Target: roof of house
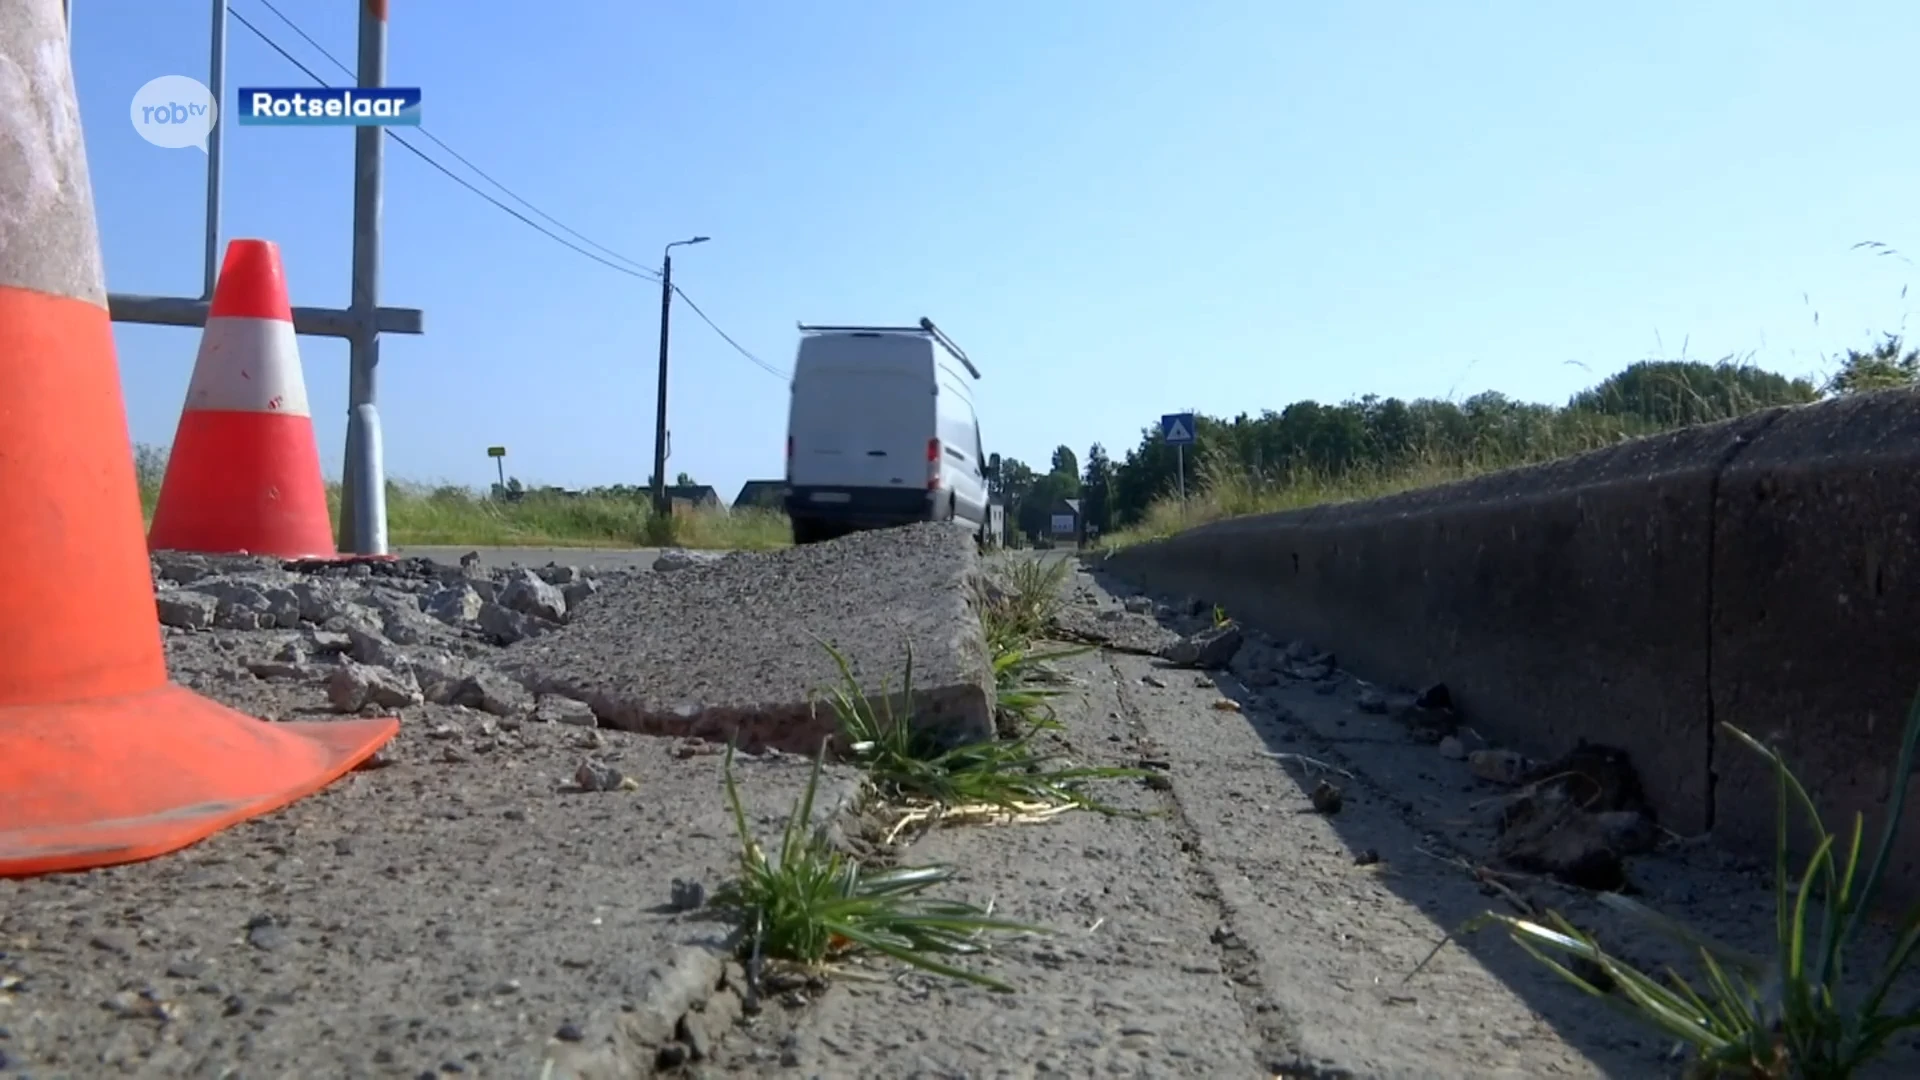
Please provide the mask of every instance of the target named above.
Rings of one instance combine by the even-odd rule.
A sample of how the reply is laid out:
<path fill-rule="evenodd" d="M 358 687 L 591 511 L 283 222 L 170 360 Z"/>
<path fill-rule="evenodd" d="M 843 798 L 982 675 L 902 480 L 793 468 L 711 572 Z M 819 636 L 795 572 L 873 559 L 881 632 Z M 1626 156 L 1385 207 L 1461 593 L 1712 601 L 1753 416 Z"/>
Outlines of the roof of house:
<path fill-rule="evenodd" d="M 760 506 L 770 508 L 778 508 L 786 492 L 787 484 L 781 480 L 750 480 L 744 483 L 733 503 L 734 507 L 749 506 Z"/>

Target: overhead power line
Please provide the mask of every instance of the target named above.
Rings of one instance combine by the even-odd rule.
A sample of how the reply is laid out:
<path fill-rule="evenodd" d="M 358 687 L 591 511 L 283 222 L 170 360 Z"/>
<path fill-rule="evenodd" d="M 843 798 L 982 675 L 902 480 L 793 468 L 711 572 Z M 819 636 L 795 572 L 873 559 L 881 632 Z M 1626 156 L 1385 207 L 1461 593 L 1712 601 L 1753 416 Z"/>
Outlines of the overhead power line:
<path fill-rule="evenodd" d="M 573 251 L 622 274 L 658 284 L 661 274 L 636 261 L 596 242 L 564 224 L 506 186 L 422 126 L 419 133 L 527 210 L 605 256 L 589 251 L 546 228 L 469 182 L 389 128 L 384 130 L 394 141 L 452 180 L 509 215 Z M 673 290 L 701 320 L 746 360 L 783 381 L 789 376 L 750 352 L 716 324 L 677 284 Z M 356 71 L 343 63 L 269 0 L 257 1 L 349 78 L 357 80 Z M 331 88 L 330 84 L 236 10 L 229 13 L 269 47 L 321 87 Z"/>
<path fill-rule="evenodd" d="M 581 255 L 623 274 L 652 282 L 659 282 L 659 274 L 655 271 L 630 267 L 597 254 L 560 236 L 476 186 L 418 148 L 390 128 L 385 133 L 402 146 L 437 170 L 486 201 L 544 235 Z M 330 83 L 319 76 L 239 12 L 230 10 L 230 15 L 263 41 L 267 45 L 323 88 L 332 88 Z M 476 172 L 543 217 L 551 218 L 504 187 L 476 167 Z M 284 20 L 287 18 L 264 0 L 259 1 Z M 422 135 L 445 147 L 444 143 L 422 129 Z M 294 26 L 295 31 L 310 42 L 311 38 Z M 621 259 L 628 263 L 635 262 L 611 252 L 616 259 Z M 464 158 L 449 148 L 448 152 L 465 162 Z M 556 221 L 560 228 L 567 229 Z M 336 65 L 345 67 L 335 60 Z M 353 74 L 349 68 L 348 75 Z"/>
<path fill-rule="evenodd" d="M 673 290 L 697 316 L 744 358 L 753 364 L 773 375 L 784 380 L 788 375 L 772 365 L 762 360 L 737 342 L 723 330 L 676 284 L 672 286 Z"/>

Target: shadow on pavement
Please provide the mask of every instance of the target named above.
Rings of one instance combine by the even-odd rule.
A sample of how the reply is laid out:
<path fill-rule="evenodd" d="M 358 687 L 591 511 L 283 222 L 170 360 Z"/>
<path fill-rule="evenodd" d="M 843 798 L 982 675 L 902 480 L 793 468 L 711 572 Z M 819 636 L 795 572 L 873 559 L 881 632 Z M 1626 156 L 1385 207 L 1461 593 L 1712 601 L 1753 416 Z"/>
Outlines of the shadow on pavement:
<path fill-rule="evenodd" d="M 1462 927 L 1489 909 L 1522 915 L 1507 895 L 1527 900 L 1538 912 L 1555 909 L 1595 934 L 1610 951 L 1650 973 L 1672 964 L 1692 978 L 1693 962 L 1670 944 L 1601 907 L 1590 894 L 1535 875 L 1501 874 L 1492 885 L 1475 873 L 1488 867 L 1493 837 L 1489 804 L 1509 789 L 1474 778 L 1465 765 L 1408 736 L 1406 724 L 1355 709 L 1355 696 L 1369 685 L 1342 670 L 1320 683 L 1279 678 L 1274 686 L 1254 689 L 1232 670 L 1204 672 L 1221 694 L 1240 705 L 1240 714 L 1300 792 L 1302 809 L 1322 778 L 1342 788 L 1347 812 L 1324 815 L 1356 861 L 1399 864 L 1404 873 L 1384 873 L 1376 879 L 1441 929 L 1454 935 L 1444 948 L 1463 950 L 1592 1063 L 1612 1076 L 1636 1079 L 1679 1071 L 1669 1041 L 1579 992 L 1519 948 L 1498 925 L 1463 935 Z M 1733 944 L 1765 952 L 1771 935 L 1771 894 L 1755 869 L 1707 848 L 1658 853 L 1630 860 L 1628 871 L 1637 899 Z M 1088 568 L 1094 583 L 1115 597 L 1150 595 L 1099 569 Z M 1195 620 L 1156 606 L 1154 621 L 1176 635 L 1193 632 Z M 1150 662 L 1168 679 L 1192 678 L 1195 670 L 1156 659 Z M 1376 809 L 1395 815 L 1408 829 L 1381 829 Z M 1414 974 L 1407 989 L 1417 994 L 1422 975 Z"/>

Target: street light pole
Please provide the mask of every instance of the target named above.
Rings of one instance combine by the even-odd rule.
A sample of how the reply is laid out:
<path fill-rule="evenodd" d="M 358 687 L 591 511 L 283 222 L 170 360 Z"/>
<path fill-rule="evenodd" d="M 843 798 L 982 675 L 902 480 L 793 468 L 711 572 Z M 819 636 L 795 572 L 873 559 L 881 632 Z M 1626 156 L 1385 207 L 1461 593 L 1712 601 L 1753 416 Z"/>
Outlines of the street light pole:
<path fill-rule="evenodd" d="M 669 513 L 664 473 L 667 453 L 667 410 L 670 308 L 673 289 L 671 278 L 671 249 L 677 246 L 690 246 L 708 241 L 708 237 L 699 236 L 667 244 L 663 250 L 662 288 L 658 369 L 657 407 L 652 490 L 652 500 L 655 514 L 664 517 Z"/>

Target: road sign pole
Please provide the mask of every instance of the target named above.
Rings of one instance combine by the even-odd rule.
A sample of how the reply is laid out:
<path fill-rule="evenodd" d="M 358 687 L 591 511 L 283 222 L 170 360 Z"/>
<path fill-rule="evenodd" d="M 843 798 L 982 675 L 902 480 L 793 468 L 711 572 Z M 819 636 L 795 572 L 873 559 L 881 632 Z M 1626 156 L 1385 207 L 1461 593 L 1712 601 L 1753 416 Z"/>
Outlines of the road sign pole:
<path fill-rule="evenodd" d="M 1177 469 L 1178 495 L 1183 504 L 1187 498 L 1185 482 L 1185 446 L 1197 442 L 1196 414 L 1192 411 L 1184 413 L 1162 415 L 1161 420 L 1161 431 L 1164 442 L 1175 447 L 1177 458 Z"/>
<path fill-rule="evenodd" d="M 506 446 L 490 446 L 487 450 L 488 456 L 496 461 L 499 492 L 501 498 L 506 497 L 506 480 L 504 472 L 504 461 L 507 451 Z"/>

